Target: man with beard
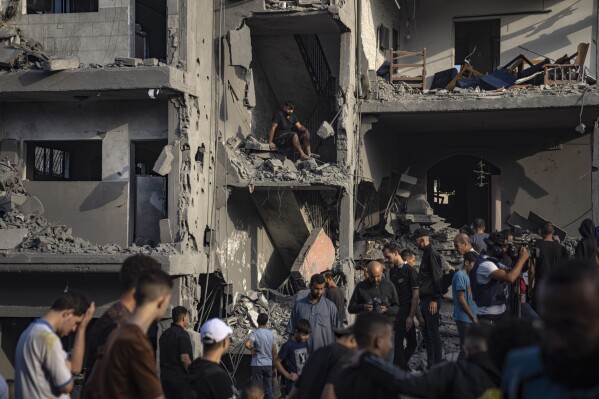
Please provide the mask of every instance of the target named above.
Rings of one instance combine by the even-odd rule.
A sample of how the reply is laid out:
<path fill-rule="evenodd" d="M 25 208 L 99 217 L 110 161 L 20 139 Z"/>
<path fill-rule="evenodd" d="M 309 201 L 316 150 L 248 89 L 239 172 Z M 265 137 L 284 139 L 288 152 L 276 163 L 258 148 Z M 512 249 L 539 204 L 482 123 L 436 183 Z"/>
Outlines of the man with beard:
<path fill-rule="evenodd" d="M 515 351 L 510 354 L 506 362 L 502 387 L 505 398 L 595 398 L 599 397 L 599 321 L 599 269 L 589 262 L 576 260 L 563 263 L 546 275 L 540 285 L 538 292 L 538 302 L 540 315 L 544 324 L 544 333 L 541 345 Z"/>
<path fill-rule="evenodd" d="M 290 334 L 294 334 L 297 322 L 302 319 L 309 320 L 312 330 L 308 340 L 308 345 L 310 353 L 321 347 L 335 343 L 335 337 L 333 329 L 343 327 L 335 304 L 324 296 L 325 280 L 321 274 L 314 274 L 310 280 L 310 291 L 307 296 L 295 302 L 288 323 L 286 331 Z"/>
<path fill-rule="evenodd" d="M 306 128 L 302 126 L 294 112 L 295 104 L 290 101 L 286 101 L 280 111 L 276 112 L 273 116 L 270 130 L 267 137 L 270 150 L 278 148 L 287 148 L 293 146 L 298 153 L 301 160 L 306 160 L 311 158 L 319 158 L 319 154 L 313 154 L 311 151 L 310 134 Z"/>

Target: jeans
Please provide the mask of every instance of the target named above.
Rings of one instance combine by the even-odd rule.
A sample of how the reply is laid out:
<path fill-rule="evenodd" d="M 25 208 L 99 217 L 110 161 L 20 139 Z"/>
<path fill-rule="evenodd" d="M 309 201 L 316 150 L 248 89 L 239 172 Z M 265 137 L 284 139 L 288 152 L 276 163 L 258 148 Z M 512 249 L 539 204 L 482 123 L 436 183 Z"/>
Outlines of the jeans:
<path fill-rule="evenodd" d="M 440 323 L 440 317 L 441 301 L 437 300 L 437 312 L 433 315 L 430 314 L 429 309 L 429 304 L 432 300 L 431 298 L 421 299 L 420 306 L 421 312 L 425 322 L 425 324 L 422 329 L 423 336 L 426 347 L 427 359 L 427 367 L 429 368 L 436 364 L 442 363 L 442 345 L 439 331 Z"/>
<path fill-rule="evenodd" d="M 264 390 L 265 394 L 264 399 L 273 399 L 273 373 L 272 366 L 251 366 L 251 379 L 260 383 Z"/>
<path fill-rule="evenodd" d="M 468 322 L 458 321 L 456 321 L 457 330 L 458 330 L 460 349 L 457 360 L 459 361 L 465 359 L 465 355 L 463 347 L 464 343 L 465 333 L 467 330 L 472 324 Z"/>
<path fill-rule="evenodd" d="M 397 314 L 395 323 L 394 354 L 394 359 L 393 363 L 405 370 L 408 370 L 408 362 L 417 347 L 416 328 L 414 325 L 409 331 L 406 332 L 406 322 L 409 312 L 409 308 L 402 310 Z M 404 348 L 404 338 L 406 341 L 406 345 Z"/>
<path fill-rule="evenodd" d="M 532 320 L 539 320 L 540 318 L 536 311 L 533 308 L 530 303 L 522 303 L 521 306 L 521 316 L 523 319 Z"/>

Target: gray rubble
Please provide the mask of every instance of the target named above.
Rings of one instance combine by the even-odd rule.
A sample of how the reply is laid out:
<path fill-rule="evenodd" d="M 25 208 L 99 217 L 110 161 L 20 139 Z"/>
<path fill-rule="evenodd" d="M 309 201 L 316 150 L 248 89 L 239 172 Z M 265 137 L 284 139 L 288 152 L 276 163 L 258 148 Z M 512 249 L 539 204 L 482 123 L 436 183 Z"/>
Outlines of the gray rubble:
<path fill-rule="evenodd" d="M 284 295 L 275 290 L 267 289 L 260 291 L 250 291 L 241 296 L 238 301 L 234 304 L 233 309 L 229 317 L 227 317 L 227 323 L 232 327 L 234 332 L 231 338 L 232 345 L 236 346 L 242 344 L 248 338 L 250 333 L 258 327 L 257 322 L 257 318 L 260 313 L 266 313 L 270 316 L 268 326 L 273 332 L 276 342 L 279 347 L 286 341 L 288 335 L 285 331 L 291 312 L 296 297 Z"/>
<path fill-rule="evenodd" d="M 327 185 L 345 186 L 348 182 L 348 171 L 336 164 L 324 163 L 315 159 L 294 162 L 277 152 L 268 150 L 264 142 L 259 140 L 252 136 L 248 136 L 246 140 L 248 144 L 246 150 L 241 149 L 247 144 L 234 138 L 229 139 L 226 144 L 227 157 L 230 165 L 240 181 L 251 182 L 295 182 L 303 184 L 308 183 L 314 185 L 320 184 Z"/>

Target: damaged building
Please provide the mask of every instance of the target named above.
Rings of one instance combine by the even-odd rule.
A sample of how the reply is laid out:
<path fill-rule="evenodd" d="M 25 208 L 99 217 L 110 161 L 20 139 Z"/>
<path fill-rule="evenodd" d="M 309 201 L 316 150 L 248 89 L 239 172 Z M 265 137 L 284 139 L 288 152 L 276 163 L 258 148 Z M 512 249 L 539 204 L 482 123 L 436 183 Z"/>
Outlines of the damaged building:
<path fill-rule="evenodd" d="M 332 268 L 349 294 L 361 276 L 355 269 L 369 259 L 379 259 L 381 243 L 394 239 L 408 247 L 413 229 L 424 225 L 434 232 L 434 242 L 450 265 L 460 262 L 451 249 L 454 230 L 482 216 L 492 230 L 518 225 L 533 228 L 542 220 L 552 220 L 566 236 L 577 236 L 579 223 L 586 218 L 599 219 L 599 150 L 597 70 L 597 7 L 592 0 L 565 0 L 472 4 L 463 0 L 446 5 L 423 1 L 263 0 L 97 0 L 75 1 L 0 0 L 0 274 L 0 373 L 12 378 L 15 340 L 32 318 L 42 314 L 55 295 L 68 287 L 86 292 L 101 312 L 120 295 L 117 274 L 121 261 L 133 252 L 154 255 L 175 280 L 174 305 L 188 306 L 196 324 L 212 315 L 228 319 L 238 344 L 254 326 L 258 310 L 273 312 L 275 329 L 282 334 L 292 295 L 303 289 L 311 274 Z M 303 162 L 293 150 L 271 149 L 266 141 L 273 114 L 289 99 L 301 123 L 310 131 L 312 151 L 320 156 Z M 232 352 L 243 353 L 240 344 Z"/>

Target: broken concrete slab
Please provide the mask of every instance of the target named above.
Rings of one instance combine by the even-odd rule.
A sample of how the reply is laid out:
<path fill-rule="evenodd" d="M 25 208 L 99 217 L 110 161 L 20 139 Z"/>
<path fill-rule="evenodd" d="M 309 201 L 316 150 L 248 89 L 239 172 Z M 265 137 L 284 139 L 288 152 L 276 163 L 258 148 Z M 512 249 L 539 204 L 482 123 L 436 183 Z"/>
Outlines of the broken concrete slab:
<path fill-rule="evenodd" d="M 230 52 L 231 65 L 240 66 L 249 71 L 252 58 L 252 48 L 250 28 L 244 24 L 240 29 L 228 31 L 228 36 Z"/>
<path fill-rule="evenodd" d="M 428 202 L 425 198 L 424 194 L 416 194 L 408 199 L 406 206 L 406 211 L 408 214 L 433 215 L 432 208 Z"/>
<path fill-rule="evenodd" d="M 0 50 L 0 66 L 9 68 L 13 68 L 17 65 L 19 58 L 23 52 L 23 50 L 9 47 L 2 47 Z"/>
<path fill-rule="evenodd" d="M 268 143 L 263 143 L 256 140 L 247 140 L 245 144 L 245 149 L 249 150 L 262 151 L 270 151 L 270 148 Z"/>
<path fill-rule="evenodd" d="M 12 26 L 4 26 L 0 27 L 0 40 L 5 40 L 17 36 L 18 33 L 16 27 Z"/>
<path fill-rule="evenodd" d="M 283 163 L 283 167 L 289 171 L 290 172 L 297 172 L 297 168 L 294 162 L 291 160 L 287 158 L 286 157 Z"/>
<path fill-rule="evenodd" d="M 411 191 L 404 188 L 398 187 L 398 188 L 395 193 L 395 195 L 400 197 L 403 198 L 409 198 L 411 194 Z"/>
<path fill-rule="evenodd" d="M 115 64 L 121 66 L 136 67 L 142 65 L 143 65 L 143 60 L 139 58 L 118 57 L 116 58 L 115 59 Z"/>
<path fill-rule="evenodd" d="M 283 167 L 283 162 L 278 159 L 269 159 L 264 162 L 264 166 L 273 172 L 277 172 L 279 169 Z"/>
<path fill-rule="evenodd" d="M 80 65 L 79 58 L 75 56 L 71 57 L 59 58 L 51 58 L 45 62 L 44 62 L 43 66 L 43 70 L 53 72 L 79 68 Z"/>
<path fill-rule="evenodd" d="M 403 184 L 404 183 L 411 185 L 416 185 L 418 181 L 418 179 L 414 177 L 408 175 L 404 173 L 400 176 L 400 180 Z"/>
<path fill-rule="evenodd" d="M 163 219 L 159 220 L 160 240 L 161 243 L 173 243 L 174 241 L 171 228 L 170 219 L 166 218 L 168 219 Z"/>
<path fill-rule="evenodd" d="M 146 66 L 158 66 L 159 64 L 159 60 L 155 58 L 147 58 L 143 60 L 143 65 Z"/>
<path fill-rule="evenodd" d="M 15 229 L 0 229 L 0 250 L 13 250 L 17 248 L 28 234 L 29 230 L 25 228 L 19 228 Z"/>
<path fill-rule="evenodd" d="M 430 228 L 434 231 L 439 231 L 448 227 L 452 225 L 449 223 L 442 222 L 438 222 L 431 225 L 430 224 Z"/>
<path fill-rule="evenodd" d="M 531 211 L 529 213 L 528 220 L 540 228 L 544 223 L 549 222 L 549 221 L 537 214 Z M 558 236 L 562 242 L 565 240 L 567 233 L 562 229 L 557 226 L 553 225 L 554 227 L 554 234 Z M 533 231 L 531 232 L 533 233 L 537 233 L 537 230 Z"/>
<path fill-rule="evenodd" d="M 172 162 L 174 159 L 173 148 L 175 147 L 172 145 L 166 145 L 163 149 L 153 167 L 153 171 L 163 176 L 167 175 L 171 171 L 172 167 Z"/>
<path fill-rule="evenodd" d="M 246 75 L 246 84 L 244 102 L 244 106 L 249 107 L 247 108 L 252 108 L 256 106 L 256 100 L 255 85 L 253 77 L 253 73 L 251 69 L 249 69 Z"/>
<path fill-rule="evenodd" d="M 291 274 L 292 278 L 297 278 L 301 277 L 304 281 L 309 282 L 312 275 L 321 273 L 331 268 L 335 260 L 335 248 L 332 241 L 321 227 L 313 230 L 304 244 L 300 253 L 296 259 L 291 269 Z"/>
<path fill-rule="evenodd" d="M 317 135 L 323 139 L 323 140 L 328 138 L 334 136 L 335 132 L 334 128 L 326 121 L 324 121 L 320 126 L 317 131 Z"/>

